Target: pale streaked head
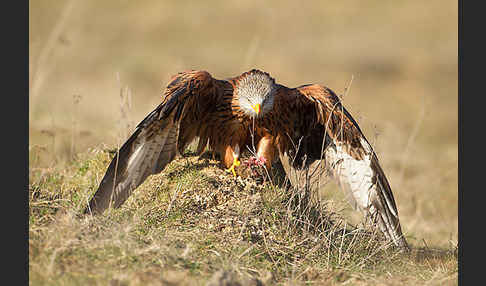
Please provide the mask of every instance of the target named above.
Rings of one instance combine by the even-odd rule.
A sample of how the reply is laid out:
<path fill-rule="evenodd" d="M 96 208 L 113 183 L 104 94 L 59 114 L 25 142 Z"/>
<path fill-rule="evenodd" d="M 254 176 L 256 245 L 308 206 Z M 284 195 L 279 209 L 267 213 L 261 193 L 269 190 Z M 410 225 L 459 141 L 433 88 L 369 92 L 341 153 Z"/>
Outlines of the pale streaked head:
<path fill-rule="evenodd" d="M 275 81 L 269 74 L 259 70 L 254 69 L 244 73 L 236 79 L 235 94 L 238 100 L 240 107 L 245 114 L 251 117 L 259 117 L 263 116 L 273 108 L 273 104 L 276 87 Z"/>

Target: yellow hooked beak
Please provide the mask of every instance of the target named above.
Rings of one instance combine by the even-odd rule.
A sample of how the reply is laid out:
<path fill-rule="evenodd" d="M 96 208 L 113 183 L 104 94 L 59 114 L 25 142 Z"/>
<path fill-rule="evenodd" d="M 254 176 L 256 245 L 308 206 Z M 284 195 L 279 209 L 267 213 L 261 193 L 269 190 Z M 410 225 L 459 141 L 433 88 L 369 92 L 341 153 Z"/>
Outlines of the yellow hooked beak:
<path fill-rule="evenodd" d="M 257 115 L 260 113 L 261 109 L 261 105 L 260 104 L 256 104 L 252 106 L 253 109 Z"/>

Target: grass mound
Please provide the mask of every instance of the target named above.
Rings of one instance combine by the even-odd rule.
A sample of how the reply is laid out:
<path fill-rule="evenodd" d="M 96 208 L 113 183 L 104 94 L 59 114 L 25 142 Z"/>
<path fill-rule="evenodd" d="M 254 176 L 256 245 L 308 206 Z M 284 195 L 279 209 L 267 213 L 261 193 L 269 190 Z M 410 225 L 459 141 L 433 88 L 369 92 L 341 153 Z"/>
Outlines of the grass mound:
<path fill-rule="evenodd" d="M 111 209 L 98 216 L 87 216 L 80 214 L 96 189 L 113 155 L 98 147 L 80 155 L 62 170 L 51 168 L 31 168 L 29 190 L 29 277 L 32 285 L 82 284 L 95 285 L 264 285 L 282 284 L 296 285 L 314 282 L 333 284 L 348 282 L 355 284 L 421 284 L 433 280 L 441 281 L 440 285 L 457 283 L 457 254 L 452 250 L 415 249 L 409 254 L 400 253 L 383 241 L 380 234 L 365 226 L 350 226 L 331 203 L 314 198 L 309 194 L 289 187 L 281 170 L 275 168 L 274 181 L 257 184 L 253 178 L 246 176 L 234 178 L 208 156 L 197 157 L 189 153 L 171 163 L 161 174 L 150 176 L 132 195 L 120 209 Z"/>

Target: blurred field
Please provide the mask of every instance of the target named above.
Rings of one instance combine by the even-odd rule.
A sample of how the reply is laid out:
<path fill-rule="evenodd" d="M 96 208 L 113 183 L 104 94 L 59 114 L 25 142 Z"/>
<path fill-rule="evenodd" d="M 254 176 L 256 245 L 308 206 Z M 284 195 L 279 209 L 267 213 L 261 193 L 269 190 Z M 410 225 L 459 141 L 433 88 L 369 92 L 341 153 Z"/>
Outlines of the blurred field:
<path fill-rule="evenodd" d="M 160 102 L 160 96 L 170 76 L 185 69 L 205 69 L 218 79 L 235 76 L 251 68 L 258 68 L 270 73 L 279 83 L 290 86 L 312 83 L 324 84 L 341 95 L 352 79 L 352 83 L 343 103 L 360 124 L 361 128 L 375 148 L 395 194 L 404 232 L 413 246 L 452 249 L 457 245 L 458 178 L 457 144 L 458 140 L 457 2 L 451 1 L 308 1 L 304 2 L 256 1 L 101 1 L 47 0 L 29 2 L 29 51 L 30 77 L 29 122 L 30 170 L 62 169 L 70 166 L 73 156 L 104 144 L 111 147 L 121 144 L 127 134 L 127 125 L 133 127 Z M 120 91 L 131 98 L 129 105 L 120 98 Z M 333 198 L 341 199 L 339 191 Z M 330 194 L 336 191 L 330 185 Z"/>

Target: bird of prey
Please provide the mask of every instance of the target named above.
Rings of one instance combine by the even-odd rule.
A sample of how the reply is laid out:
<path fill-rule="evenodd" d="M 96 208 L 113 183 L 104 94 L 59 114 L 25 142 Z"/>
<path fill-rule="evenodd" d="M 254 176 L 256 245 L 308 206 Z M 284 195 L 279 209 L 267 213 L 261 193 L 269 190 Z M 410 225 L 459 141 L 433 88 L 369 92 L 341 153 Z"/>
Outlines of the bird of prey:
<path fill-rule="evenodd" d="M 87 213 L 100 213 L 111 206 L 118 208 L 148 176 L 160 172 L 195 139 L 199 138 L 197 153 L 201 154 L 207 146 L 219 155 L 224 166 L 236 176 L 235 170 L 240 164 L 240 152 L 250 146 L 256 146 L 256 161 L 268 168 L 279 159 L 292 186 L 305 186 L 317 191 L 329 177 L 334 178 L 345 192 L 351 205 L 364 213 L 378 226 L 387 239 L 403 249 L 409 249 L 401 230 L 396 203 L 390 186 L 375 153 L 354 119 L 342 105 L 338 96 L 329 88 L 315 84 L 290 88 L 277 83 L 268 73 L 254 69 L 237 76 L 224 80 L 215 79 L 207 71 L 186 71 L 173 76 L 165 91 L 163 101 L 139 123 L 134 132 L 123 145 L 112 160 L 98 188 L 85 211 Z"/>

